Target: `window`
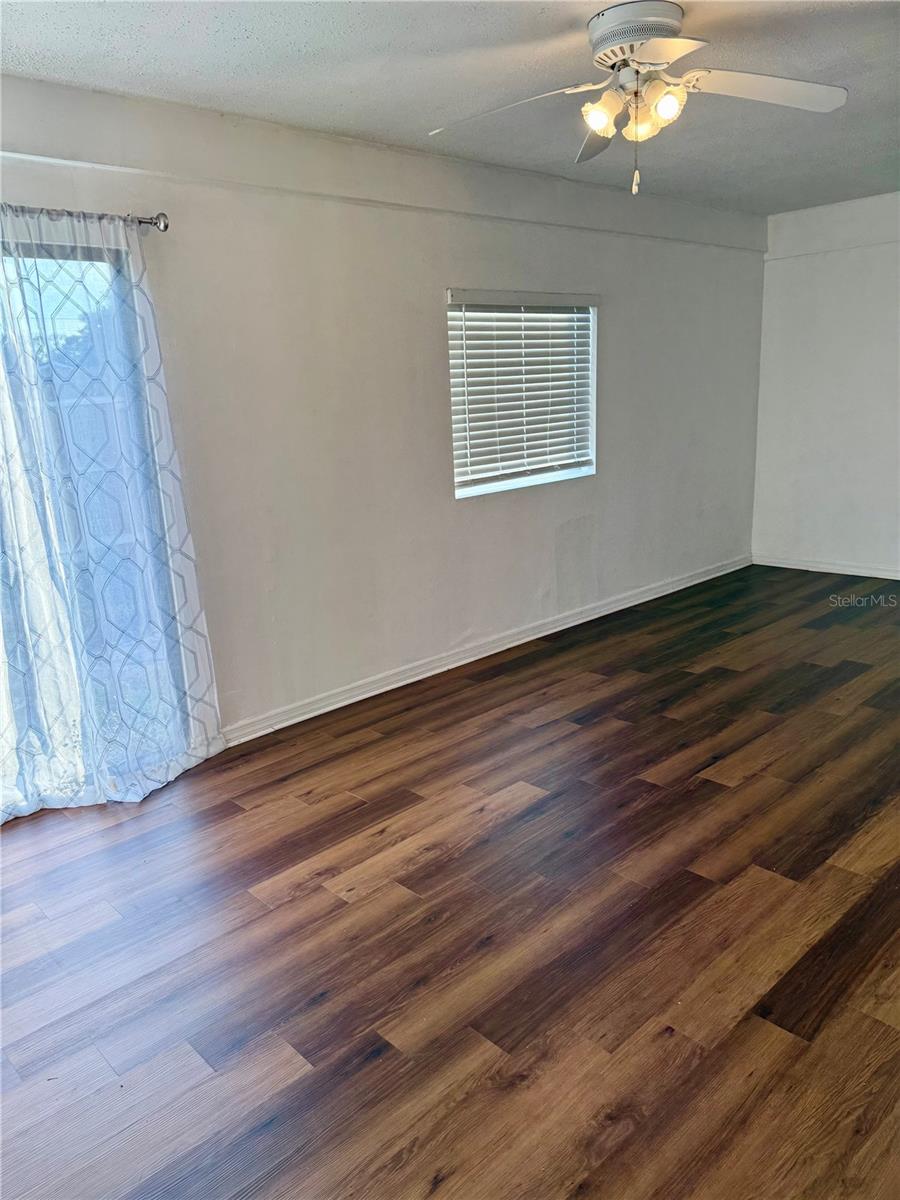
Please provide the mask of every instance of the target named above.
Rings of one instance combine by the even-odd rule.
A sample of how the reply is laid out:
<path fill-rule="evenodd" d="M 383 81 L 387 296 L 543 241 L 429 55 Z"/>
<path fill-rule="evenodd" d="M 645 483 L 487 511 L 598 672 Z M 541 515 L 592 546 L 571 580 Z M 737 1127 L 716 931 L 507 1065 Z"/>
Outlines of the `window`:
<path fill-rule="evenodd" d="M 455 495 L 459 498 L 595 474 L 596 302 L 583 297 L 467 292 L 454 289 L 448 292 L 448 326 Z"/>

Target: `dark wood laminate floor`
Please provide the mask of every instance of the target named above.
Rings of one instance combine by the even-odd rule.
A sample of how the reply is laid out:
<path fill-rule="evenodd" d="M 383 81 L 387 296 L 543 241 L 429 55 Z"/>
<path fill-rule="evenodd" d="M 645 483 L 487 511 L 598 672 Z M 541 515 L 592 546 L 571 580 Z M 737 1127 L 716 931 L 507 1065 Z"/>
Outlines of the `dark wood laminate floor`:
<path fill-rule="evenodd" d="M 135 807 L 49 812 L 10 824 L 3 833 L 4 1200 L 420 1200 L 880 1200 L 898 1196 L 900 824 L 900 676 L 898 584 L 754 567 L 526 645 L 231 750 Z M 834 606 L 833 594 L 870 599 Z"/>

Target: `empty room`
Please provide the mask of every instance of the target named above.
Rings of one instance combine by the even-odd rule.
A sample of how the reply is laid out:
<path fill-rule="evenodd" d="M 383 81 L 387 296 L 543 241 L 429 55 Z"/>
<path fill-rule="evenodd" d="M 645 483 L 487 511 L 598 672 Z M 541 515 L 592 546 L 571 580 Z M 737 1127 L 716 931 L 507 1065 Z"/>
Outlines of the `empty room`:
<path fill-rule="evenodd" d="M 896 1200 L 900 1186 L 900 3 L 833 0 L 626 0 L 601 9 L 569 0 L 4 0 L 0 8 L 0 891 L 0 1191 L 9 1200 Z"/>

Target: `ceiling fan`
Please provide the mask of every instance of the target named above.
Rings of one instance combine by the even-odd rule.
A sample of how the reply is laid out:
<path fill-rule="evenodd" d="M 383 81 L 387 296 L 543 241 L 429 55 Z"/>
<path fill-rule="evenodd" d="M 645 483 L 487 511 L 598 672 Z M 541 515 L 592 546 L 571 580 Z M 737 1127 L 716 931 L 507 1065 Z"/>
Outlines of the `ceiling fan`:
<path fill-rule="evenodd" d="M 589 129 L 574 162 L 583 163 L 605 150 L 619 132 L 634 145 L 635 163 L 631 193 L 637 194 L 640 180 L 636 147 L 679 118 L 690 94 L 705 93 L 758 101 L 816 112 L 831 112 L 845 103 L 848 93 L 844 87 L 715 68 L 692 69 L 679 77 L 667 73 L 674 62 L 708 44 L 704 39 L 681 36 L 683 9 L 671 0 L 627 0 L 600 11 L 587 24 L 594 64 L 605 73 L 601 80 L 564 87 L 497 107 L 429 132 L 431 137 L 462 124 L 553 96 L 601 92 L 599 99 L 584 102 L 580 113 Z"/>

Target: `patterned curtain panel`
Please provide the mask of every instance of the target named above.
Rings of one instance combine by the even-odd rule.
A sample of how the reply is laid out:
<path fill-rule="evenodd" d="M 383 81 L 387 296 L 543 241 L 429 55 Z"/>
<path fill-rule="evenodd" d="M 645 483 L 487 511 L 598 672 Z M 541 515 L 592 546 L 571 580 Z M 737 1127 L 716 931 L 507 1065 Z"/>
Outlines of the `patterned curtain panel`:
<path fill-rule="evenodd" d="M 0 618 L 0 805 L 3 820 L 45 808 L 137 800 L 222 748 L 211 657 L 169 422 L 159 344 L 137 224 L 124 218 L 25 209 L 4 204 L 0 206 L 3 269 L 0 278 Z"/>

